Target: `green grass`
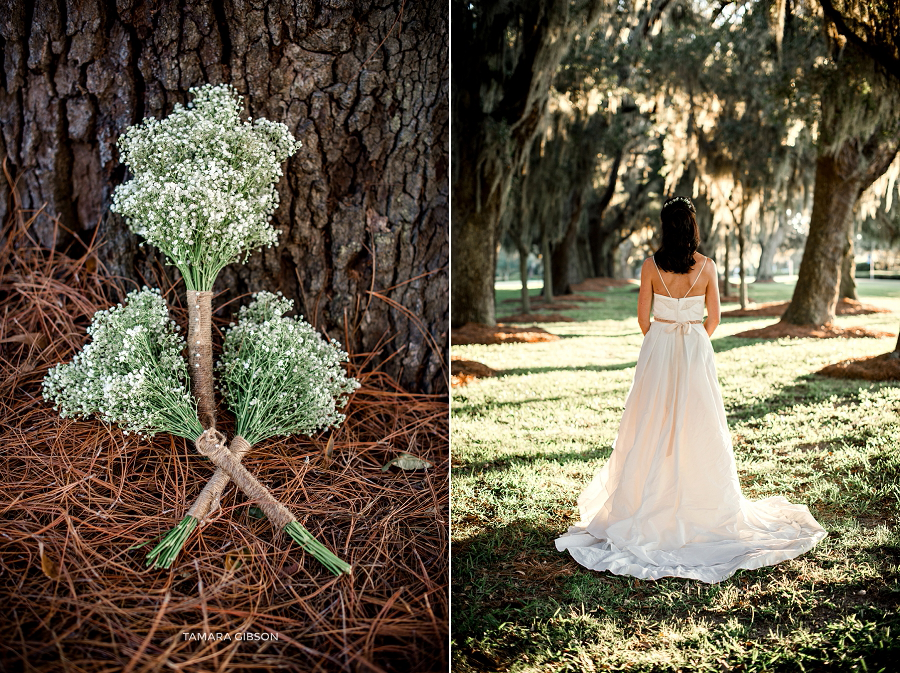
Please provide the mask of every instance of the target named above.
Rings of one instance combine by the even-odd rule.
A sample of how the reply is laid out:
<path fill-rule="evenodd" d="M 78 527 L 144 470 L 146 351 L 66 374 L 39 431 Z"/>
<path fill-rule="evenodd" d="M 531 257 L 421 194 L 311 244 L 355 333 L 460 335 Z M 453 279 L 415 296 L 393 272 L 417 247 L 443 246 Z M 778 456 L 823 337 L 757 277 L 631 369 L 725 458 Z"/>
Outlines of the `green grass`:
<path fill-rule="evenodd" d="M 751 500 L 777 494 L 807 505 L 830 536 L 798 559 L 753 571 L 743 570 L 716 586 L 673 577 L 653 582 L 588 571 L 554 548 L 553 540 L 577 519 L 575 497 L 609 456 L 642 339 L 635 317 L 637 295 L 629 286 L 604 293 L 605 303 L 584 304 L 569 313 L 577 322 L 542 325 L 564 339 L 552 343 L 454 347 L 454 353 L 500 370 L 500 375 L 453 391 L 453 670 L 568 671 L 622 670 L 637 671 L 894 671 L 900 640 L 900 425 L 900 385 L 828 379 L 813 375 L 823 366 L 845 358 L 885 353 L 893 348 L 893 340 L 749 340 L 730 335 L 772 323 L 775 319 L 726 319 L 712 339 L 743 490 Z M 900 319 L 900 282 L 859 280 L 860 299 L 894 310 L 893 314 L 837 318 L 840 326 L 862 325 L 896 333 Z M 759 301 L 789 299 L 793 287 L 785 284 L 751 286 L 750 296 Z M 501 315 L 514 312 L 518 306 L 498 304 Z M 498 291 L 498 299 L 518 296 L 515 290 Z"/>

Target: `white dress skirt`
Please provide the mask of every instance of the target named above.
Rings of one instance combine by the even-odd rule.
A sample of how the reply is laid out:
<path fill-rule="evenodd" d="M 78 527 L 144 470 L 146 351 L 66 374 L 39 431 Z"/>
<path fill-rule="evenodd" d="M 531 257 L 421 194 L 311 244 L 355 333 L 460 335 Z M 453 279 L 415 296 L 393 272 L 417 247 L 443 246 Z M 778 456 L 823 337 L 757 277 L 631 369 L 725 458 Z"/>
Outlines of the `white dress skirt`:
<path fill-rule="evenodd" d="M 710 341 L 700 321 L 704 311 L 704 296 L 677 298 L 655 294 L 653 322 L 644 339 L 612 455 L 578 499 L 581 521 L 556 541 L 557 550 L 567 550 L 576 561 L 587 568 L 647 579 L 675 576 L 715 584 L 733 575 L 739 569 L 754 569 L 791 559 L 809 550 L 827 535 L 804 505 L 793 504 L 780 495 L 752 502 L 742 496 Z"/>

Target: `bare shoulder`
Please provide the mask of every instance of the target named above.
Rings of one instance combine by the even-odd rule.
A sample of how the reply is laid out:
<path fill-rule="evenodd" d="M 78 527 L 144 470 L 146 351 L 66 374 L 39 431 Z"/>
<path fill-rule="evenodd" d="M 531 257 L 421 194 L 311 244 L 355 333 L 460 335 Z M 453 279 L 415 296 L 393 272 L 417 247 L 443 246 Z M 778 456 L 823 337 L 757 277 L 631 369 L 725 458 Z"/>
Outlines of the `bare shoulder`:
<path fill-rule="evenodd" d="M 702 267 L 702 272 L 706 275 L 714 274 L 716 269 L 715 261 L 711 258 L 705 256 L 698 252 L 694 252 L 694 257 L 695 263 L 699 263 Z"/>

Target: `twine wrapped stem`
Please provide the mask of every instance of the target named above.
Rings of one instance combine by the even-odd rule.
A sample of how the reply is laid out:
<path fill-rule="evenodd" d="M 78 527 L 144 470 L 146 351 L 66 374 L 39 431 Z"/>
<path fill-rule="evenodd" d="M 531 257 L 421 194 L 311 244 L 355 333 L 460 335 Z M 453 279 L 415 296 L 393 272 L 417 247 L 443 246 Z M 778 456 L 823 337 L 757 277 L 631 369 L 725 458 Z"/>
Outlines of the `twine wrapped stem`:
<path fill-rule="evenodd" d="M 187 290 L 188 312 L 188 341 L 189 367 L 192 392 L 197 402 L 199 419 L 204 429 L 215 428 L 216 416 L 213 371 L 211 323 L 212 305 L 212 292 Z"/>
<path fill-rule="evenodd" d="M 228 449 L 225 443 L 225 437 L 220 433 L 214 430 L 208 430 L 195 441 L 197 450 L 203 455 L 209 458 L 217 467 L 222 469 L 250 499 L 257 503 L 272 523 L 280 530 L 296 519 L 289 510 L 278 502 L 268 489 L 252 476 Z"/>
<path fill-rule="evenodd" d="M 216 511 L 220 505 L 221 495 L 231 479 L 227 472 L 218 466 L 215 472 L 197 498 L 187 514 L 202 522 L 212 513 Z M 239 463 L 252 447 L 247 440 L 240 436 L 235 436 L 231 442 L 230 451 Z"/>
<path fill-rule="evenodd" d="M 195 442 L 196 447 L 201 454 L 206 456 L 219 468 L 225 471 L 245 494 L 257 503 L 276 528 L 285 531 L 290 537 L 334 574 L 352 573 L 352 567 L 335 555 L 300 524 L 287 508 L 280 504 L 268 490 L 250 474 L 235 455 L 226 447 L 224 435 L 212 429 L 204 432 Z M 191 516 L 185 519 L 194 520 Z"/>

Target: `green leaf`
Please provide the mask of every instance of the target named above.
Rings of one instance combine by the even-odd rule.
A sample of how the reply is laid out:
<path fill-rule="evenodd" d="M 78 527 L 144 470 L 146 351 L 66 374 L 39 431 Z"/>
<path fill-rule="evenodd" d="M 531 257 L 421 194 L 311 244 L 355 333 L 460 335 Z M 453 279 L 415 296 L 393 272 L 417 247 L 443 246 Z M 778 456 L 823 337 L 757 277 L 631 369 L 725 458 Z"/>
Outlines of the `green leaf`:
<path fill-rule="evenodd" d="M 250 506 L 248 509 L 248 515 L 253 518 L 258 519 L 262 519 L 266 518 L 264 511 L 260 508 L 256 506 Z"/>
<path fill-rule="evenodd" d="M 404 470 L 428 469 L 434 465 L 430 462 L 407 453 L 401 453 L 401 455 L 392 459 L 381 468 L 383 472 L 387 472 L 392 465 L 396 466 Z"/>

